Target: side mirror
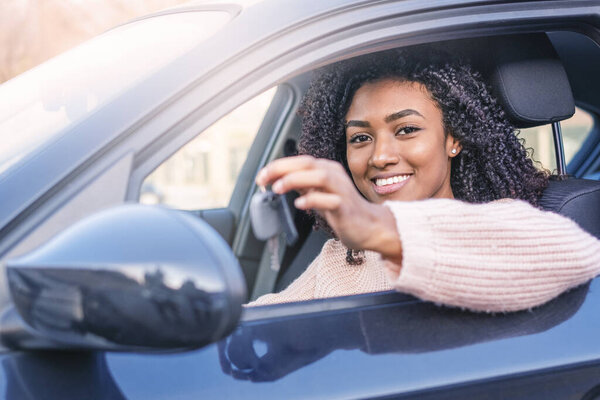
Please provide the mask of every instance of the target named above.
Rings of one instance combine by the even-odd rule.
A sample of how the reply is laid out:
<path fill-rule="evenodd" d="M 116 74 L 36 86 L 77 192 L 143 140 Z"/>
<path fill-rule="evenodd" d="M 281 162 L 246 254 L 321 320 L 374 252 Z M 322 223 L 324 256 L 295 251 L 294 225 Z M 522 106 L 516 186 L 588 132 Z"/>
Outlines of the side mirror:
<path fill-rule="evenodd" d="M 155 206 L 121 205 L 91 216 L 72 226 L 33 252 L 6 262 L 7 279 L 16 312 L 4 311 L 0 338 L 6 346 L 14 348 L 69 348 L 115 350 L 155 350 L 197 348 L 216 341 L 230 333 L 238 322 L 246 296 L 245 283 L 237 260 L 224 240 L 206 222 L 187 214 Z M 22 329 L 15 328 L 15 319 L 21 321 Z"/>

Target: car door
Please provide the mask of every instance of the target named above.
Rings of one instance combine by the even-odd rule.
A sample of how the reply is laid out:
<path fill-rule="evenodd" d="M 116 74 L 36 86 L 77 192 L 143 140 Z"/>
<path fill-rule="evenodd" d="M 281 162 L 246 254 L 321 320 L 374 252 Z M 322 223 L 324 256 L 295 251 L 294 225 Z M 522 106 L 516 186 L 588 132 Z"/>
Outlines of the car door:
<path fill-rule="evenodd" d="M 501 315 L 480 314 L 442 307 L 420 301 L 409 296 L 390 292 L 249 309 L 237 330 L 219 343 L 187 354 L 155 355 L 107 354 L 105 363 L 115 383 L 127 398 L 273 398 L 448 398 L 580 399 L 600 383 L 598 377 L 600 349 L 595 339 L 600 331 L 600 320 L 596 314 L 596 280 L 591 287 L 582 286 L 535 310 Z"/>
<path fill-rule="evenodd" d="M 80 352 L 32 352 L 2 356 L 1 389 L 6 398 L 116 399 L 209 398 L 400 398 L 581 399 L 597 393 L 600 349 L 596 339 L 600 331 L 600 320 L 597 316 L 598 280 L 562 295 L 549 303 L 532 311 L 492 315 L 441 307 L 398 293 L 388 292 L 261 307 L 247 311 L 239 326 L 229 337 L 205 348 L 186 353 L 150 354 Z"/>

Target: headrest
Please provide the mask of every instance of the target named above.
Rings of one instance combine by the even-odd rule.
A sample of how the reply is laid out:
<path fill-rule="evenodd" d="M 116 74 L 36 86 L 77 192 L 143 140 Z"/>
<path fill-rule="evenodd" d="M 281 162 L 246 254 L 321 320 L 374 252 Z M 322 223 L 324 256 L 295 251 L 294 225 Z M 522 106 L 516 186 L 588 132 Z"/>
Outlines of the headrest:
<path fill-rule="evenodd" d="M 551 123 L 569 118 L 575 113 L 575 106 L 571 89 L 564 67 L 549 39 L 544 33 L 536 33 L 487 38 L 482 40 L 484 56 L 475 56 L 484 62 L 482 69 L 491 84 L 493 92 L 507 113 L 509 119 L 518 128 L 524 128 Z"/>

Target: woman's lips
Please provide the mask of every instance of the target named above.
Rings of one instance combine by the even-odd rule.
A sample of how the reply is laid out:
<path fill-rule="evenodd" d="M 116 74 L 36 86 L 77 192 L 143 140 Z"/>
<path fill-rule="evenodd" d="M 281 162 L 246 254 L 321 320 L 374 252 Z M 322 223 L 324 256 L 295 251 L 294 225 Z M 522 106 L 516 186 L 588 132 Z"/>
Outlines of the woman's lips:
<path fill-rule="evenodd" d="M 413 175 L 409 175 L 408 177 L 403 180 L 396 183 L 389 184 L 381 186 L 376 185 L 376 183 L 372 181 L 371 182 L 375 192 L 378 194 L 383 195 L 387 194 L 392 193 L 399 190 L 400 189 L 408 183 L 412 176 Z"/>

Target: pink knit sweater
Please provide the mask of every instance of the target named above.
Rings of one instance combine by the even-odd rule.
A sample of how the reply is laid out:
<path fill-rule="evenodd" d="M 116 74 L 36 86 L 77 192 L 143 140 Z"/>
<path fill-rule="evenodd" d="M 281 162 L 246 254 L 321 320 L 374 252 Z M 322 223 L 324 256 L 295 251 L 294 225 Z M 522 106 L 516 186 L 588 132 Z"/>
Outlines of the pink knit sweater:
<path fill-rule="evenodd" d="M 248 305 L 253 306 L 396 289 L 433 302 L 480 311 L 512 311 L 534 307 L 550 300 L 566 290 L 584 283 L 600 273 L 600 242 L 569 219 L 554 213 L 541 211 L 522 201 L 495 202 L 484 204 L 471 204 L 449 199 L 431 199 L 417 202 L 385 202 L 395 217 L 403 248 L 403 256 L 400 274 L 395 276 L 391 267 L 375 252 L 366 251 L 364 263 L 357 266 L 346 264 L 346 247 L 336 240 L 328 240 L 319 255 L 301 276 L 280 293 L 264 295 Z"/>

